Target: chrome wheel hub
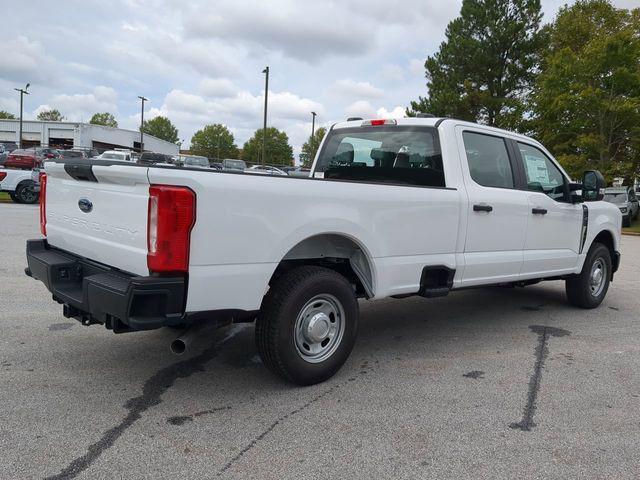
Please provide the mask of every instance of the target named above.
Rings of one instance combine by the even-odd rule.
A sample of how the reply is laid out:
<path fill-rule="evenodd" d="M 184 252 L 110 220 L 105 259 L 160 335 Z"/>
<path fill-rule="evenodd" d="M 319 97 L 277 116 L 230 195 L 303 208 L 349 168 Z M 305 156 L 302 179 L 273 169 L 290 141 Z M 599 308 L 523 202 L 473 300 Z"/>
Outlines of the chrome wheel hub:
<path fill-rule="evenodd" d="M 589 284 L 590 292 L 592 296 L 597 297 L 601 294 L 606 284 L 607 267 L 603 259 L 598 257 L 592 266 L 589 279 Z"/>
<path fill-rule="evenodd" d="M 345 326 L 345 319 L 344 308 L 337 298 L 329 294 L 322 294 L 314 297 L 304 305 L 297 317 L 295 325 L 295 344 L 299 355 L 306 361 L 310 363 L 319 363 L 330 357 L 338 347 L 344 334 Z"/>

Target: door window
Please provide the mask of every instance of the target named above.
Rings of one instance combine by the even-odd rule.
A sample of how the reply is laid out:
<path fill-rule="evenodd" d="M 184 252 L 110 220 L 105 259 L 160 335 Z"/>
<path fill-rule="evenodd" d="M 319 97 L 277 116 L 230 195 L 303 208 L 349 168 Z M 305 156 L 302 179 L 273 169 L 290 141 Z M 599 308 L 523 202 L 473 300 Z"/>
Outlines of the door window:
<path fill-rule="evenodd" d="M 565 187 L 564 189 L 565 178 L 557 166 L 539 149 L 530 145 L 517 143 L 523 160 L 526 176 L 528 190 L 540 192 L 545 194 L 556 201 L 563 201 L 565 198 Z"/>
<path fill-rule="evenodd" d="M 480 185 L 488 187 L 507 188 L 514 188 L 514 183 L 513 174 L 505 142 L 503 138 L 478 133 L 468 132 L 463 132 L 463 139 L 471 177 L 474 181 Z"/>

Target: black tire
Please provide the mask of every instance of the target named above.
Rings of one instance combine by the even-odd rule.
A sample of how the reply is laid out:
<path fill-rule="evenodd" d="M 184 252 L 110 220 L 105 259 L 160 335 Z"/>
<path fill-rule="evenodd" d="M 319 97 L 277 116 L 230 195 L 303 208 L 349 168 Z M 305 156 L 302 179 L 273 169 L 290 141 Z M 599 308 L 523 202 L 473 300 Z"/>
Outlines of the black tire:
<path fill-rule="evenodd" d="M 14 203 L 21 203 L 15 193 L 16 192 L 9 192 L 9 195 L 11 199 Z"/>
<path fill-rule="evenodd" d="M 598 243 L 594 243 L 587 254 L 581 273 L 566 280 L 566 292 L 569 303 L 580 308 L 590 309 L 595 308 L 600 305 L 607 293 L 612 275 L 612 265 L 611 254 L 609 250 L 605 245 Z M 603 281 L 602 287 L 594 292 L 591 285 L 592 275 L 592 271 L 596 262 L 602 262 L 599 264 L 604 266 Z"/>
<path fill-rule="evenodd" d="M 353 286 L 341 275 L 330 269 L 314 266 L 302 266 L 288 272 L 276 280 L 269 290 L 263 301 L 256 323 L 256 345 L 264 364 L 273 372 L 291 382 L 300 385 L 312 385 L 328 379 L 338 371 L 347 359 L 354 345 L 357 333 L 359 309 Z M 296 333 L 304 332 L 304 320 L 298 322 L 299 318 L 309 320 L 311 313 L 303 317 L 302 312 L 309 312 L 327 298 L 328 306 L 331 302 L 343 312 L 325 317 L 321 330 L 325 327 L 341 330 L 343 334 L 334 334 L 335 340 L 327 341 L 327 337 L 315 344 L 319 349 L 327 348 L 326 357 L 312 358 L 310 352 L 303 352 Z M 319 333 L 321 337 L 329 333 Z M 331 325 L 326 321 L 332 318 Z"/>
<path fill-rule="evenodd" d="M 18 203 L 27 204 L 33 204 L 38 203 L 39 198 L 39 194 L 34 190 L 36 184 L 32 181 L 26 181 L 19 184 L 16 189 L 15 194 L 18 200 Z"/>

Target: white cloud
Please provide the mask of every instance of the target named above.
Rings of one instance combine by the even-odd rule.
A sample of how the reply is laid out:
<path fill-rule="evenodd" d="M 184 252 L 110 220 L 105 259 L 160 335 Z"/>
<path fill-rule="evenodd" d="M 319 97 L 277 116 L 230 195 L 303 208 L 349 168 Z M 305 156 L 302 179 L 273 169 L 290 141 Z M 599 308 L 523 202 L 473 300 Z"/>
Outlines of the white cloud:
<path fill-rule="evenodd" d="M 233 82 L 228 79 L 222 78 L 205 78 L 200 83 L 198 89 L 199 93 L 206 97 L 226 98 L 235 96 L 238 92 L 238 87 Z"/>
<path fill-rule="evenodd" d="M 355 117 L 372 118 L 376 116 L 376 112 L 372 105 L 368 101 L 362 100 L 358 100 L 345 108 L 345 112 L 348 117 Z"/>
<path fill-rule="evenodd" d="M 393 118 L 391 119 L 404 118 L 405 116 L 405 108 L 401 106 L 397 106 L 390 111 L 383 107 L 379 108 L 376 112 L 378 118 Z"/>
<path fill-rule="evenodd" d="M 21 86 L 27 83 L 51 83 L 56 79 L 57 69 L 49 57 L 47 56 L 41 43 L 37 41 L 33 41 L 23 35 L 19 35 L 15 38 L 7 37 L 6 32 L 6 22 L 3 22 L 5 32 L 0 39 L 0 52 L 2 52 L 2 68 L 0 72 L 0 77 L 4 79 L 16 82 Z"/>
<path fill-rule="evenodd" d="M 404 82 L 405 80 L 405 72 L 403 68 L 398 65 L 394 64 L 387 64 L 383 66 L 380 76 L 389 83 Z"/>
<path fill-rule="evenodd" d="M 0 97 L 0 110 L 4 110 L 17 116 L 19 115 L 19 101 L 13 98 Z"/>
<path fill-rule="evenodd" d="M 117 102 L 118 96 L 116 92 L 113 88 L 102 86 L 98 86 L 94 88 L 92 93 L 80 94 L 61 94 L 52 96 L 46 104 L 42 104 L 37 107 L 34 112 L 34 116 L 44 110 L 57 109 L 68 121 L 88 121 L 93 114 L 99 112 L 104 112 L 117 113 Z"/>
<path fill-rule="evenodd" d="M 424 76 L 425 72 L 424 63 L 425 65 L 425 60 L 415 59 L 415 58 L 410 60 L 408 69 L 410 73 L 416 76 Z"/>
<path fill-rule="evenodd" d="M 357 82 L 349 78 L 336 81 L 330 88 L 331 91 L 343 96 L 359 98 L 379 98 L 384 96 L 384 92 L 380 89 L 367 82 Z"/>

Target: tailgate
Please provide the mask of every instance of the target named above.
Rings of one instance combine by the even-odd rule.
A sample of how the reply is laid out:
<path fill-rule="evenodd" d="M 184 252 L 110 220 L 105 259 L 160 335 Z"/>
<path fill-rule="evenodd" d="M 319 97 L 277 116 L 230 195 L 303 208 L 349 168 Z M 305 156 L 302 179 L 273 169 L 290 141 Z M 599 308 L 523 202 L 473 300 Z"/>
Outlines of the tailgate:
<path fill-rule="evenodd" d="M 47 162 L 45 168 L 47 175 L 46 202 L 46 222 L 47 240 L 50 245 L 121 270 L 139 275 L 148 275 L 147 260 L 147 226 L 149 185 L 146 167 L 120 164 L 102 165 L 85 163 L 67 163 Z"/>

